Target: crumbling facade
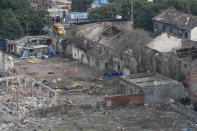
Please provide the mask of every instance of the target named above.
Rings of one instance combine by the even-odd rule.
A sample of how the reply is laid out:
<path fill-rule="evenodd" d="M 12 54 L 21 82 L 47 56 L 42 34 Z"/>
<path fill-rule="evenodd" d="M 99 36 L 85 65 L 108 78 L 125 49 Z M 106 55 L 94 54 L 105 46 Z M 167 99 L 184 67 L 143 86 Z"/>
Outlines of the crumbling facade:
<path fill-rule="evenodd" d="M 11 73 L 13 71 L 14 67 L 14 62 L 12 57 L 5 54 L 1 52 L 0 53 L 0 76 L 5 76 L 7 74 Z"/>
<path fill-rule="evenodd" d="M 168 98 L 172 98 L 176 100 L 177 100 L 180 98 L 184 97 L 184 87 L 181 83 L 163 76 L 156 74 L 147 73 L 145 74 L 135 74 L 128 76 L 122 76 L 119 80 L 119 84 L 114 87 L 114 92 L 118 94 L 126 95 L 137 94 L 144 94 L 144 103 L 146 104 L 150 104 L 161 103 L 164 99 Z"/>
<path fill-rule="evenodd" d="M 136 62 L 133 58 L 132 50 L 126 50 L 120 53 L 118 49 L 121 43 L 118 42 L 118 40 L 126 31 L 119 26 L 120 24 L 114 23 L 117 24 L 117 26 L 112 25 L 115 24 L 113 23 L 107 22 L 98 23 L 95 23 L 77 26 L 76 32 L 77 36 L 75 36 L 75 37 L 80 39 L 76 45 L 76 43 L 68 45 L 67 48 L 66 53 L 70 52 L 71 55 L 73 59 L 80 60 L 83 64 L 87 64 L 91 66 L 91 67 L 95 67 L 101 71 L 118 71 L 125 72 L 125 74 L 129 74 L 136 71 L 135 70 Z"/>
<path fill-rule="evenodd" d="M 171 9 L 167 9 L 159 15 L 153 18 L 154 23 L 153 24 L 153 28 L 155 32 L 162 33 L 160 32 L 165 32 L 171 35 L 175 35 L 175 36 L 183 38 L 183 39 L 197 41 L 196 36 L 197 38 L 197 16 L 194 16 L 180 12 Z"/>
<path fill-rule="evenodd" d="M 61 38 L 54 36 L 50 36 L 45 35 L 41 36 L 27 36 L 23 38 L 16 40 L 8 41 L 6 44 L 6 51 L 7 53 L 17 55 L 23 57 L 21 58 L 37 57 L 39 58 L 44 56 L 45 55 L 49 55 L 49 51 L 52 50 L 56 50 L 60 52 L 62 52 L 62 44 L 63 38 Z"/>

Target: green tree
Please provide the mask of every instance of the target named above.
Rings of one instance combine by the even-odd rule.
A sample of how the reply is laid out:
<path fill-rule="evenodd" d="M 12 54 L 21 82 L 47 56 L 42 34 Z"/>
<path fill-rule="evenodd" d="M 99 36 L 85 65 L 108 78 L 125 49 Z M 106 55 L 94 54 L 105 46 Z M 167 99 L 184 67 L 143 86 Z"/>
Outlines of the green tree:
<path fill-rule="evenodd" d="M 92 20 L 98 20 L 107 19 L 111 19 L 116 17 L 116 15 L 120 15 L 121 13 L 121 9 L 120 5 L 113 3 L 108 3 L 110 4 L 105 4 L 101 5 L 101 7 L 93 9 L 90 13 L 89 15 L 89 19 Z"/>
<path fill-rule="evenodd" d="M 183 12 L 195 15 L 197 15 L 197 0 L 154 0 L 154 2 L 149 2 L 146 0 L 133 0 L 134 2 L 134 27 L 141 28 L 143 28 L 147 30 L 152 30 L 152 18 L 159 14 L 160 13 L 164 10 L 168 8 L 172 8 L 177 10 Z M 113 5 L 115 8 L 117 5 L 120 6 L 120 14 L 121 14 L 123 18 L 130 18 L 131 14 L 131 0 L 109 0 L 114 4 L 110 4 Z M 105 11 L 106 12 L 112 10 L 109 8 L 105 8 L 104 10 L 102 6 L 99 8 L 97 8 L 91 11 L 90 15 L 90 19 L 102 19 L 106 18 L 104 13 L 101 13 Z"/>
<path fill-rule="evenodd" d="M 27 23 L 28 25 L 29 33 L 32 35 L 37 35 L 42 34 L 44 33 L 43 29 L 46 25 L 50 25 L 51 23 L 48 11 L 44 10 L 46 9 L 41 8 L 35 9 L 37 8 L 33 8 L 31 11 L 31 12 L 28 17 L 28 15 L 26 16 L 27 20 L 25 21 L 29 23 Z"/>
<path fill-rule="evenodd" d="M 197 5 L 197 0 L 190 0 L 189 4 L 188 2 L 189 5 L 190 13 L 194 15 L 197 15 L 197 7 L 196 9 Z"/>
<path fill-rule="evenodd" d="M 90 6 L 93 1 L 94 0 L 72 0 L 72 10 L 75 11 L 81 11 L 79 12 L 87 11 L 87 10 Z"/>
<path fill-rule="evenodd" d="M 12 39 L 18 38 L 26 34 L 28 29 L 28 34 L 31 35 L 35 35 L 43 33 L 42 28 L 50 24 L 50 20 L 48 12 L 44 9 L 40 8 L 36 8 L 32 7 L 29 0 L 0 0 L 0 36 L 5 38 Z"/>
<path fill-rule="evenodd" d="M 24 30 L 23 29 L 21 25 L 20 26 L 20 22 L 15 15 L 12 10 L 6 9 L 2 10 L 0 12 L 1 15 L 0 16 L 0 37 L 14 39 L 20 37 L 22 35 L 23 35 Z"/>

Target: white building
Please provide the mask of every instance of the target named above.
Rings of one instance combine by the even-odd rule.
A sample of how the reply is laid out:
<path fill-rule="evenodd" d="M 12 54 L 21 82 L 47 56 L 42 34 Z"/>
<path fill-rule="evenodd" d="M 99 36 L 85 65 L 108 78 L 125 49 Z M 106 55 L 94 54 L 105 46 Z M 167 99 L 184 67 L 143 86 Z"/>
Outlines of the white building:
<path fill-rule="evenodd" d="M 66 9 L 59 9 L 55 8 L 52 8 L 48 9 L 48 11 L 49 12 L 51 17 L 54 18 L 58 17 L 63 21 L 61 22 L 65 22 L 65 19 L 68 13 L 68 10 Z"/>

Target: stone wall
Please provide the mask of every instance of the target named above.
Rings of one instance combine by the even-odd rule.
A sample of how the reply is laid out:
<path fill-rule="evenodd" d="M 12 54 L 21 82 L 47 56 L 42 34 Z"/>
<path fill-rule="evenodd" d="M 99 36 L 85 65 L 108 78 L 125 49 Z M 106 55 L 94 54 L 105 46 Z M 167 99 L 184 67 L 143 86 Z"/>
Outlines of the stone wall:
<path fill-rule="evenodd" d="M 45 109 L 41 109 L 30 111 L 29 116 L 45 117 L 57 115 L 57 114 L 59 115 L 66 114 L 69 110 L 82 109 L 91 109 L 91 105 L 73 105 L 65 104 L 63 105 L 59 105 L 51 107 Z"/>

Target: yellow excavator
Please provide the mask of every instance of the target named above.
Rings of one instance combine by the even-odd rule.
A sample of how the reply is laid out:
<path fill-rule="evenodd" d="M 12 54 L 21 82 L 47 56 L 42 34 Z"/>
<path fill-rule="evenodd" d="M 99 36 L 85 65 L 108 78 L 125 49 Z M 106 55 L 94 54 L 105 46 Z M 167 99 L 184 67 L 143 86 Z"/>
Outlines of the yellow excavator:
<path fill-rule="evenodd" d="M 60 24 L 54 24 L 52 28 L 53 32 L 59 35 L 64 35 L 66 32 L 64 26 Z"/>

